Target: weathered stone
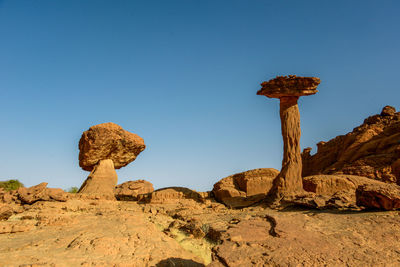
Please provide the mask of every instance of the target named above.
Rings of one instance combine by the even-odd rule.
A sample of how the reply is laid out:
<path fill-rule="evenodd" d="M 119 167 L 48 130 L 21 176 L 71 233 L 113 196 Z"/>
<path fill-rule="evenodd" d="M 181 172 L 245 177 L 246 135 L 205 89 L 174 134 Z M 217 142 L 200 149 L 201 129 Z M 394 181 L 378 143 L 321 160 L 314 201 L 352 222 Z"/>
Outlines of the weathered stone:
<path fill-rule="evenodd" d="M 119 200 L 126 200 L 135 201 L 138 199 L 138 195 L 150 193 L 154 191 L 153 185 L 149 182 L 144 180 L 136 180 L 134 181 L 129 181 L 116 186 L 115 191 L 115 197 Z"/>
<path fill-rule="evenodd" d="M 381 114 L 379 115 L 384 116 L 392 116 L 396 113 L 396 109 L 394 107 L 390 106 L 385 106 L 382 110 Z"/>
<path fill-rule="evenodd" d="M 356 191 L 359 186 L 366 185 L 379 185 L 377 186 L 385 185 L 385 183 L 378 181 L 369 178 L 351 175 L 314 175 L 303 178 L 303 188 L 308 192 L 315 193 L 312 195 L 300 196 L 292 201 L 294 203 L 305 206 L 323 209 L 324 208 L 353 208 L 357 207 L 356 200 Z"/>
<path fill-rule="evenodd" d="M 11 216 L 13 215 L 13 210 L 11 206 L 10 205 L 2 204 L 0 202 L 0 221 L 2 220 L 6 220 Z"/>
<path fill-rule="evenodd" d="M 362 185 L 358 187 L 356 191 L 357 199 L 357 203 L 359 206 L 363 206 L 367 208 L 389 210 L 393 210 L 400 209 L 400 186 L 393 184 L 370 184 L 366 185 Z"/>
<path fill-rule="evenodd" d="M 349 175 L 311 175 L 313 176 L 303 177 L 303 186 L 306 191 L 311 192 L 322 195 L 331 195 L 335 194 L 339 192 L 350 192 L 354 195 L 358 186 L 362 185 L 373 184 L 381 184 L 381 182 L 368 178 L 359 176 Z"/>
<path fill-rule="evenodd" d="M 0 193 L 0 203 L 5 203 L 7 204 L 19 202 L 18 197 L 17 190 L 13 190 L 9 191 L 1 190 Z"/>
<path fill-rule="evenodd" d="M 79 143 L 79 147 L 80 151 L 79 156 L 79 164 L 84 170 L 91 171 L 100 160 L 111 159 L 114 164 L 114 168 L 118 169 L 125 166 L 136 159 L 136 157 L 146 148 L 143 139 L 138 135 L 128 132 L 118 125 L 110 122 L 111 123 L 105 123 L 93 126 L 83 133 Z"/>
<path fill-rule="evenodd" d="M 381 114 L 372 116 L 366 119 L 363 124 L 357 127 L 351 132 L 345 135 L 338 136 L 330 141 L 318 143 L 318 152 L 314 155 L 310 155 L 310 148 L 308 148 L 302 153 L 303 165 L 302 176 L 307 176 L 319 174 L 348 174 L 366 177 L 390 183 L 400 183 L 400 112 L 393 115 L 389 116 L 394 109 L 385 107 Z"/>
<path fill-rule="evenodd" d="M 38 201 L 66 201 L 68 198 L 68 193 L 64 192 L 62 189 L 56 188 L 47 188 L 47 183 L 43 182 L 45 183 L 38 184 L 38 185 L 27 188 L 26 187 L 22 187 L 17 190 L 18 197 L 21 202 L 27 204 L 32 204 Z"/>
<path fill-rule="evenodd" d="M 105 160 L 101 160 L 94 168 L 79 190 L 78 193 L 84 197 L 99 199 L 115 200 L 114 191 L 118 178 L 117 174 L 114 168 L 113 162 L 110 158 Z"/>
<path fill-rule="evenodd" d="M 246 207 L 256 203 L 265 198 L 272 188 L 274 180 L 279 173 L 278 170 L 270 168 L 261 168 L 240 173 L 224 178 L 215 184 L 212 192 L 217 201 L 221 202 L 232 208 L 237 208 Z"/>
<path fill-rule="evenodd" d="M 287 77 L 278 77 L 267 82 L 262 82 L 262 88 L 256 94 L 263 95 L 272 98 L 280 98 L 280 109 L 281 125 L 284 147 L 284 152 L 281 171 L 274 183 L 273 193 L 276 199 L 302 193 L 303 189 L 301 176 L 302 166 L 302 161 L 300 147 L 300 138 L 301 134 L 300 125 L 300 115 L 297 102 L 300 96 L 311 95 L 318 92 L 316 89 L 320 82 L 320 78 L 310 77 L 298 77 L 291 75 Z"/>
<path fill-rule="evenodd" d="M 209 197 L 209 192 L 199 192 L 183 187 L 170 187 L 166 188 L 159 189 L 151 193 L 146 194 L 138 195 L 138 201 L 147 203 L 158 204 L 162 204 L 175 203 L 179 200 L 185 199 L 192 200 L 196 202 L 202 202 L 206 201 L 204 200 Z"/>

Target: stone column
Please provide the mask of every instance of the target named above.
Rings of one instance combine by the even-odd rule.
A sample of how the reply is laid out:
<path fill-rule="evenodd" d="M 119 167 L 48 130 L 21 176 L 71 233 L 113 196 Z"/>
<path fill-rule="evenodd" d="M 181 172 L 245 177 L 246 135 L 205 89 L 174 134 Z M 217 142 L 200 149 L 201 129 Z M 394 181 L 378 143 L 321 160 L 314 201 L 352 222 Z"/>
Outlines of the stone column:
<path fill-rule="evenodd" d="M 274 183 L 276 193 L 281 194 L 288 195 L 300 193 L 303 191 L 301 174 L 302 170 L 302 165 L 300 145 L 301 130 L 300 127 L 300 115 L 297 102 L 299 97 L 280 97 L 280 108 L 281 128 L 283 139 L 284 149 L 282 165 L 282 168 Z"/>
<path fill-rule="evenodd" d="M 94 168 L 80 188 L 78 194 L 82 195 L 89 198 L 95 199 L 116 200 L 114 193 L 115 187 L 117 184 L 118 177 L 114 167 L 113 161 L 110 158 L 105 160 L 100 160 L 98 164 Z"/>
<path fill-rule="evenodd" d="M 280 98 L 280 111 L 281 125 L 284 147 L 284 152 L 281 172 L 274 181 L 274 185 L 271 193 L 274 198 L 278 200 L 287 197 L 298 195 L 304 192 L 302 184 L 302 161 L 300 149 L 300 139 L 301 135 L 300 122 L 300 116 L 297 102 L 300 96 L 311 95 L 318 92 L 316 89 L 320 82 L 320 78 L 310 77 L 297 77 L 293 75 L 287 76 L 279 76 L 267 82 L 262 83 L 262 88 L 256 94 L 266 96 L 270 98 Z"/>

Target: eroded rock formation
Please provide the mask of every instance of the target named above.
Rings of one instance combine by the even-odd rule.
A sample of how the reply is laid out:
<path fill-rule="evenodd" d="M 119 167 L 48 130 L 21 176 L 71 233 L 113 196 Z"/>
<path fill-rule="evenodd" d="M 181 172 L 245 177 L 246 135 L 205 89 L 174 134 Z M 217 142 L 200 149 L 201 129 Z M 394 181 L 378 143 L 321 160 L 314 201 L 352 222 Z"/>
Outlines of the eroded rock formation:
<path fill-rule="evenodd" d="M 270 168 L 261 168 L 259 169 L 251 170 L 226 177 L 215 183 L 212 191 L 216 200 L 232 208 L 240 208 L 249 206 L 265 198 L 272 188 L 274 180 L 280 172 L 278 170 Z"/>
<path fill-rule="evenodd" d="M 91 171 L 100 160 L 109 159 L 113 160 L 114 168 L 118 169 L 127 165 L 136 159 L 136 158 L 145 148 L 144 140 L 139 136 L 133 133 L 128 132 L 118 125 L 110 122 L 111 123 L 105 123 L 93 126 L 83 133 L 79 142 L 79 147 L 80 151 L 79 156 L 79 164 L 85 171 Z"/>
<path fill-rule="evenodd" d="M 381 114 L 372 116 L 365 119 L 363 124 L 357 127 L 351 132 L 344 135 L 338 136 L 327 142 L 321 142 L 317 144 L 318 150 L 314 156 L 310 154 L 311 148 L 305 149 L 302 154 L 303 166 L 302 176 L 308 176 L 316 174 L 349 174 L 367 177 L 385 182 L 400 184 L 400 112 L 396 113 L 393 107 L 387 106 L 382 109 Z"/>
<path fill-rule="evenodd" d="M 284 147 L 284 152 L 282 164 L 282 168 L 280 173 L 274 182 L 273 194 L 278 198 L 293 196 L 303 192 L 302 181 L 302 163 L 300 147 L 300 138 L 301 134 L 300 125 L 300 116 L 297 102 L 300 96 L 311 95 L 318 92 L 316 89 L 320 82 L 320 78 L 310 77 L 297 77 L 291 74 L 287 77 L 280 76 L 267 82 L 261 84 L 262 88 L 256 93 L 271 98 L 280 98 L 280 109 L 281 125 Z"/>
<path fill-rule="evenodd" d="M 114 191 L 118 178 L 115 170 L 125 166 L 136 159 L 137 155 L 145 149 L 144 140 L 137 135 L 124 130 L 120 126 L 113 123 L 105 123 L 93 126 L 83 133 L 79 143 L 79 165 L 85 170 L 92 171 L 77 193 L 88 197 L 110 199 L 115 199 Z"/>
<path fill-rule="evenodd" d="M 119 200 L 125 200 L 134 201 L 138 200 L 138 196 L 143 194 L 147 194 L 153 192 L 154 190 L 152 183 L 149 182 L 144 180 L 136 180 L 134 181 L 129 181 L 116 186 L 115 191 L 115 197 Z"/>
<path fill-rule="evenodd" d="M 117 183 L 118 177 L 116 172 L 114 168 L 113 162 L 110 158 L 105 160 L 101 160 L 94 168 L 88 177 L 82 185 L 78 192 L 79 193 L 91 198 L 98 199 L 107 199 L 111 200 L 115 199 L 114 190 Z"/>

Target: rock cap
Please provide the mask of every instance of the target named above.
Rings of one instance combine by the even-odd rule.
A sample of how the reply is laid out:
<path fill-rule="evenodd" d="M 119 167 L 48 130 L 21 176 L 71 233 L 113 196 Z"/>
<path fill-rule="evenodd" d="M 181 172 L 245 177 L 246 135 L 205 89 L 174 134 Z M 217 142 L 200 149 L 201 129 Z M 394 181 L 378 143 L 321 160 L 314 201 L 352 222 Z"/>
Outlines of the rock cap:
<path fill-rule="evenodd" d="M 83 133 L 79 142 L 79 164 L 82 169 L 88 171 L 92 171 L 95 165 L 99 163 L 101 160 L 112 159 L 115 169 L 118 169 L 127 165 L 136 159 L 136 158 L 145 148 L 144 140 L 139 136 L 125 130 L 120 126 L 114 123 L 110 122 L 93 126 Z"/>
<path fill-rule="evenodd" d="M 312 95 L 318 92 L 317 87 L 320 83 L 320 79 L 316 77 L 298 77 L 295 75 L 290 75 L 288 76 L 279 76 L 266 82 L 261 83 L 262 88 L 257 92 L 257 95 L 262 95 L 266 96 L 270 98 L 293 97 L 297 97 L 309 95 Z"/>

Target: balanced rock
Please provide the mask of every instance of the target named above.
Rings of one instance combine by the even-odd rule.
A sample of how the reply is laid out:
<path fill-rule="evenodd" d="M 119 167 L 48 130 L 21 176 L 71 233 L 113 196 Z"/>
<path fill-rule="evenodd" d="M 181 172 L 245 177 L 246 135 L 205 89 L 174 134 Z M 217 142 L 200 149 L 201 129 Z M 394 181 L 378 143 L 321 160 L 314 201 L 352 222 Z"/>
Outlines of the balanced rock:
<path fill-rule="evenodd" d="M 82 196 L 94 199 L 115 200 L 114 189 L 117 183 L 118 177 L 116 172 L 114 168 L 113 160 L 109 159 L 101 160 L 94 168 L 79 190 L 78 193 Z"/>
<path fill-rule="evenodd" d="M 300 139 L 301 135 L 300 122 L 300 115 L 298 105 L 298 100 L 300 96 L 305 96 L 312 95 L 318 92 L 317 87 L 320 83 L 320 79 L 315 77 L 297 77 L 293 75 L 286 76 L 279 76 L 274 79 L 261 83 L 262 88 L 256 93 L 271 98 L 280 98 L 280 108 L 281 128 L 284 147 L 282 165 L 281 171 L 274 182 L 273 189 L 270 194 L 275 198 L 275 202 L 279 202 L 280 199 L 287 198 L 303 193 L 302 180 L 302 161 L 300 147 Z"/>
<path fill-rule="evenodd" d="M 357 204 L 364 207 L 373 209 L 392 210 L 400 209 L 400 186 L 393 184 L 370 184 L 364 185 L 358 187 L 356 192 L 357 196 Z"/>
<path fill-rule="evenodd" d="M 79 164 L 81 168 L 88 171 L 92 171 L 94 167 L 100 160 L 111 159 L 113 162 L 115 170 L 127 165 L 136 159 L 136 158 L 145 148 L 144 140 L 139 136 L 133 133 L 128 132 L 118 125 L 110 122 L 111 123 L 105 123 L 93 126 L 83 133 L 79 142 L 79 147 L 80 151 L 79 156 Z"/>
<path fill-rule="evenodd" d="M 116 186 L 115 191 L 115 197 L 119 200 L 123 200 L 134 201 L 138 200 L 138 196 L 144 194 L 150 193 L 154 191 L 153 185 L 149 182 L 144 180 L 137 180 L 133 181 L 129 181 Z"/>
<path fill-rule="evenodd" d="M 265 198 L 273 186 L 273 182 L 279 173 L 278 170 L 271 168 L 260 168 L 236 174 L 222 179 L 214 185 L 212 193 L 213 192 L 216 200 L 232 208 L 237 208 L 246 207 L 258 202 Z"/>
<path fill-rule="evenodd" d="M 400 112 L 396 113 L 394 107 L 386 106 L 382 111 L 380 115 L 375 115 L 365 119 L 363 124 L 355 128 L 352 132 L 338 136 L 327 142 L 321 142 L 317 144 L 318 150 L 316 154 L 310 155 L 310 148 L 305 149 L 302 154 L 303 168 L 302 177 L 319 174 L 348 174 L 366 177 L 389 183 L 395 183 L 400 184 Z"/>

